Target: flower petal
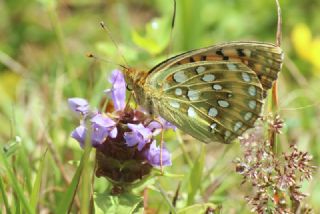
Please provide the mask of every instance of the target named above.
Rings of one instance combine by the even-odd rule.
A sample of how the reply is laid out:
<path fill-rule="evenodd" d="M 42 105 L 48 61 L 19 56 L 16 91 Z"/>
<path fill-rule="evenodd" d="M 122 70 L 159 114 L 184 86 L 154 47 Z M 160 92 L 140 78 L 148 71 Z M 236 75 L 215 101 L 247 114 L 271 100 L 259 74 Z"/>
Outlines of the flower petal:
<path fill-rule="evenodd" d="M 152 135 L 152 133 L 150 129 L 145 127 L 141 123 L 139 124 L 132 124 L 128 123 L 128 127 L 134 132 L 138 132 L 142 137 L 144 141 L 149 141 L 151 139 Z"/>
<path fill-rule="evenodd" d="M 111 75 L 111 77 L 108 81 L 112 84 L 112 88 L 105 91 L 105 93 L 110 94 L 111 94 L 111 97 L 114 103 L 114 108 L 117 110 L 123 110 L 126 104 L 125 100 L 126 96 L 126 85 L 124 77 L 121 71 L 119 70 L 114 70 Z"/>
<path fill-rule="evenodd" d="M 148 124 L 147 128 L 151 130 L 153 135 L 154 136 L 155 136 L 161 133 L 162 129 L 167 130 L 167 129 L 171 129 L 175 130 L 177 128 L 169 122 L 162 118 L 163 117 L 158 117 L 158 119 L 156 120 L 154 120 Z"/>
<path fill-rule="evenodd" d="M 138 151 L 141 151 L 144 147 L 149 141 L 147 141 L 143 140 L 139 142 L 138 147 L 137 146 Z"/>
<path fill-rule="evenodd" d="M 176 130 L 176 126 L 172 125 L 172 124 L 161 117 L 158 117 L 158 120 L 162 123 L 165 130 L 170 129 Z"/>
<path fill-rule="evenodd" d="M 124 134 L 124 138 L 126 142 L 126 144 L 130 147 L 137 145 L 139 142 L 143 141 L 143 140 L 139 134 L 135 132 L 125 132 Z"/>
<path fill-rule="evenodd" d="M 86 99 L 80 98 L 69 98 L 68 100 L 69 106 L 71 109 L 72 110 L 77 113 L 79 112 L 83 115 L 85 115 L 89 112 L 89 108 L 90 108 L 89 104 Z"/>
<path fill-rule="evenodd" d="M 102 127 L 111 127 L 115 125 L 116 123 L 110 118 L 104 115 L 98 113 L 98 114 L 94 116 L 91 120 L 91 122 L 96 124 Z"/>
<path fill-rule="evenodd" d="M 86 136 L 86 128 L 83 126 L 82 125 L 78 126 L 71 134 L 71 137 L 78 141 L 81 147 L 83 147 L 85 142 Z"/>
<path fill-rule="evenodd" d="M 160 147 L 161 146 L 157 147 L 155 139 L 151 144 L 149 150 L 147 150 L 146 154 L 146 158 L 150 164 L 157 167 L 161 166 L 160 161 L 160 155 L 162 155 L 162 162 L 162 166 L 168 166 L 172 165 L 171 159 L 171 155 L 164 145 L 163 144 L 162 150 L 162 154 L 160 152 Z"/>
<path fill-rule="evenodd" d="M 101 126 L 97 124 L 92 124 L 91 142 L 91 143 L 93 146 L 97 146 L 103 143 L 108 136 L 109 134 L 109 129 L 105 127 Z"/>
<path fill-rule="evenodd" d="M 154 136 L 158 135 L 160 132 L 161 134 L 162 128 L 161 124 L 157 121 L 153 121 L 149 123 L 147 127 L 147 128 L 151 130 L 153 135 Z"/>
<path fill-rule="evenodd" d="M 117 127 L 114 127 L 110 132 L 109 134 L 111 138 L 116 138 L 118 133 Z"/>
<path fill-rule="evenodd" d="M 157 129 L 161 129 L 162 126 L 161 125 L 158 121 L 153 121 L 149 123 L 147 127 L 148 128 L 152 130 Z"/>

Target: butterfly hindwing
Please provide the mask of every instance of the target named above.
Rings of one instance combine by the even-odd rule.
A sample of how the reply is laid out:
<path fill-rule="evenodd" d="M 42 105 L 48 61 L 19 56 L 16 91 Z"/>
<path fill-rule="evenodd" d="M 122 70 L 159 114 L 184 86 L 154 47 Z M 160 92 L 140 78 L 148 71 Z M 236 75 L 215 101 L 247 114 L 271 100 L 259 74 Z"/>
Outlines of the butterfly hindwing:
<path fill-rule="evenodd" d="M 148 96 L 151 101 L 156 112 L 182 130 L 194 137 L 202 141 L 207 143 L 216 141 L 225 143 L 229 143 L 245 131 L 253 126 L 261 111 L 263 102 L 263 91 L 262 86 L 256 74 L 249 68 L 241 62 L 207 61 L 199 61 L 175 66 L 149 75 L 146 81 L 148 87 L 146 91 L 153 91 Z"/>

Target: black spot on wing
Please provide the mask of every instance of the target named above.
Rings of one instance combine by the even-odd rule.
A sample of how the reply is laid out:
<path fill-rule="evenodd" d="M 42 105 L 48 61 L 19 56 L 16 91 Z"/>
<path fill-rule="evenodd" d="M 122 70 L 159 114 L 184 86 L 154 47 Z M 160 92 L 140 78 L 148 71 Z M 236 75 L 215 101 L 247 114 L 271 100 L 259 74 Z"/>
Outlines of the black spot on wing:
<path fill-rule="evenodd" d="M 222 54 L 222 49 L 220 49 L 216 51 L 216 54 L 220 56 L 224 56 L 223 52 Z"/>
<path fill-rule="evenodd" d="M 245 53 L 244 53 L 242 48 L 240 48 L 236 49 L 236 50 L 239 57 L 245 57 L 246 56 Z"/>

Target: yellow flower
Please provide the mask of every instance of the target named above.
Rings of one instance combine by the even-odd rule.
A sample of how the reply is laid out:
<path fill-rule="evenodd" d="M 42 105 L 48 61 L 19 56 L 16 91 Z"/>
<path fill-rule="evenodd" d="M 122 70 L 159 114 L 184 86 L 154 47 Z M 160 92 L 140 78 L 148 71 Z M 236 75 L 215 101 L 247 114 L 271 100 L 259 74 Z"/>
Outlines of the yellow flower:
<path fill-rule="evenodd" d="M 16 94 L 16 89 L 18 86 L 21 78 L 17 74 L 7 71 L 9 72 L 2 72 L 0 75 L 0 102 L 2 102 L 4 98 L 14 98 Z"/>
<path fill-rule="evenodd" d="M 310 55 L 310 50 L 309 48 L 311 44 L 312 39 L 312 35 L 310 29 L 304 24 L 298 24 L 298 25 L 294 27 L 292 34 L 292 41 L 293 45 L 297 52 L 301 57 L 305 59 L 309 59 Z"/>
<path fill-rule="evenodd" d="M 312 38 L 312 34 L 309 27 L 305 24 L 301 23 L 297 25 L 293 28 L 292 35 L 292 40 L 293 46 L 299 56 L 304 59 L 311 63 L 318 71 L 320 68 L 320 39 L 319 37 L 314 39 Z"/>
<path fill-rule="evenodd" d="M 310 55 L 311 59 L 310 60 L 317 69 L 320 70 L 320 39 L 319 37 L 317 38 L 312 41 L 311 48 L 311 57 Z"/>

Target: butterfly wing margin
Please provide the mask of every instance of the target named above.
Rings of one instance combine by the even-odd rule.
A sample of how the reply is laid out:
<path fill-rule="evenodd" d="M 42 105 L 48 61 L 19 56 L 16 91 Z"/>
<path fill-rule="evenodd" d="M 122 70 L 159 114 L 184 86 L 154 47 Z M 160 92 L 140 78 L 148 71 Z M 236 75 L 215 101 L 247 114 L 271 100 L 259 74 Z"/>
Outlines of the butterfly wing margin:
<path fill-rule="evenodd" d="M 153 105 L 153 109 L 164 118 L 178 127 L 178 128 L 203 142 L 208 143 L 215 141 L 225 143 L 229 143 L 248 129 L 253 127 L 254 123 L 259 116 L 263 105 L 263 89 L 255 73 L 245 65 L 239 62 L 195 62 L 176 66 L 166 70 L 159 72 L 152 73 L 147 79 L 146 85 L 152 88 L 145 90 L 155 94 L 147 94 Z"/>
<path fill-rule="evenodd" d="M 181 64 L 190 63 L 197 61 L 237 61 L 243 63 L 256 73 L 264 89 L 267 90 L 271 88 L 273 83 L 277 78 L 280 71 L 282 67 L 283 56 L 283 52 L 281 48 L 270 43 L 256 42 L 230 42 L 227 43 L 189 51 L 173 57 L 166 60 L 160 63 L 150 70 L 148 74 L 153 73 L 158 71 L 162 71 L 167 69 Z"/>

